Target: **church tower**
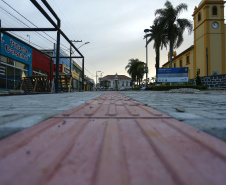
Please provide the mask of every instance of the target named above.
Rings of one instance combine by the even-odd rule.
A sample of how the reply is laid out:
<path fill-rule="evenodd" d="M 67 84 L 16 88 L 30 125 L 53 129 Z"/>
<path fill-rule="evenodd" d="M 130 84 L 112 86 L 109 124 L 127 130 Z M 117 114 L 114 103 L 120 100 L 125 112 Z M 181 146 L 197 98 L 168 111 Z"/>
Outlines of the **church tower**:
<path fill-rule="evenodd" d="M 225 35 L 224 12 L 224 0 L 202 0 L 199 5 L 199 6 L 195 8 L 193 15 L 194 23 L 194 69 L 194 75 L 199 71 L 200 76 L 209 76 L 215 74 L 226 74 L 226 60 L 225 55 L 226 51 L 225 44 L 226 46 Z"/>

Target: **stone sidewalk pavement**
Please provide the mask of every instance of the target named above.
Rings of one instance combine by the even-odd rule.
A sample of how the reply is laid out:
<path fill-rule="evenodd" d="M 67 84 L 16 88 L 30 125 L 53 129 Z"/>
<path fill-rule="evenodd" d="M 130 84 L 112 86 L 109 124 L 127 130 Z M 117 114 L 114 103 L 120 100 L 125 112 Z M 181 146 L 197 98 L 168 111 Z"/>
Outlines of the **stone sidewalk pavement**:
<path fill-rule="evenodd" d="M 121 92 L 124 94 L 150 107 L 160 111 L 177 119 L 191 126 L 195 127 L 216 137 L 225 141 L 226 141 L 226 91 L 182 91 L 172 91 L 171 93 L 168 91 L 163 92 L 149 91 L 145 91 L 137 92 L 133 91 L 127 92 Z"/>
<path fill-rule="evenodd" d="M 138 101 L 146 105 L 169 115 L 189 125 L 193 126 L 214 136 L 223 140 L 226 140 L 226 91 L 214 91 L 176 92 L 172 93 L 166 92 L 142 91 L 121 91 L 119 92 Z M 104 91 L 100 91 L 96 92 L 80 92 L 66 93 L 50 94 L 28 95 L 0 96 L 0 140 L 12 134 L 30 127 L 48 118 L 79 105 L 85 102 L 95 98 L 105 93 Z"/>

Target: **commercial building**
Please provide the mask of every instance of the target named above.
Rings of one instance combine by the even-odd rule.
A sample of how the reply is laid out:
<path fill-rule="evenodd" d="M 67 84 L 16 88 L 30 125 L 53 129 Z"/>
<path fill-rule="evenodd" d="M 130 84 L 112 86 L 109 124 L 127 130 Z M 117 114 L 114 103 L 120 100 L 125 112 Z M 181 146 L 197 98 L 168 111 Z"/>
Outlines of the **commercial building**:
<path fill-rule="evenodd" d="M 82 88 L 82 68 L 73 60 L 71 60 L 71 63 L 69 58 L 60 58 L 59 65 L 59 74 L 61 75 L 66 74 L 70 74 L 70 68 L 73 80 L 73 86 L 75 90 L 81 90 Z M 44 53 L 51 57 L 56 57 L 56 50 L 52 49 L 48 49 L 50 50 L 40 50 Z M 60 57 L 69 57 L 68 54 L 61 49 L 60 52 Z M 57 59 L 53 58 L 54 62 L 54 67 L 56 63 L 56 60 Z M 70 66 L 71 64 L 71 67 Z M 55 67 L 54 68 L 55 70 Z"/>
<path fill-rule="evenodd" d="M 53 76 L 53 62 L 50 57 L 47 56 L 35 48 L 31 46 L 19 39 L 7 33 L 1 33 L 1 42 L 0 65 L 0 90 L 20 89 L 21 83 L 21 79 L 22 77 L 42 75 L 47 76 L 49 81 L 53 79 L 50 79 L 50 77 Z"/>
<path fill-rule="evenodd" d="M 172 67 L 189 67 L 189 79 L 195 78 L 197 73 L 202 77 L 203 76 L 219 75 L 226 74 L 226 56 L 225 58 L 226 49 L 225 44 L 226 46 L 225 34 L 226 26 L 224 23 L 224 0 L 202 0 L 198 6 L 199 7 L 195 7 L 193 15 L 194 23 L 194 44 L 187 49 L 181 53 L 177 55 L 174 52 Z M 170 68 L 170 62 L 166 62 L 162 67 L 165 68 Z"/>

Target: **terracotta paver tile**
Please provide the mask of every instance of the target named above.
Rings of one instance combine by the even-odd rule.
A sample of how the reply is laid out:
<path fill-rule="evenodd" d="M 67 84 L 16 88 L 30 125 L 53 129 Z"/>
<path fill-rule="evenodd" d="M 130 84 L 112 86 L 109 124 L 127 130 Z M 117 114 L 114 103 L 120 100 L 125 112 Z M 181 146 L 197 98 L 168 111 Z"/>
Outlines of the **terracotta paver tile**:
<path fill-rule="evenodd" d="M 39 124 L 3 140 L 0 143 L 0 184 L 47 185 L 61 185 L 65 184 L 92 185 L 159 185 L 165 184 L 170 185 L 224 185 L 226 181 L 226 144 L 223 142 L 209 135 L 172 118 L 167 115 L 145 106 L 125 96 L 115 92 L 111 92 L 55 116 Z"/>

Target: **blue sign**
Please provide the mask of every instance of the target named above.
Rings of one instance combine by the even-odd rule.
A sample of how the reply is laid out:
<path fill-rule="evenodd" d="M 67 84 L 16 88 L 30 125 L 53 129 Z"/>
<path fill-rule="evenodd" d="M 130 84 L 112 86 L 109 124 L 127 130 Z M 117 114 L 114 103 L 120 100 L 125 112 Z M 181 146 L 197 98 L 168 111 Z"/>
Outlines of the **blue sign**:
<path fill-rule="evenodd" d="M 169 82 L 188 82 L 188 67 L 184 67 L 180 68 L 159 68 L 158 71 L 158 77 L 157 82 L 166 82 L 164 83 Z"/>
<path fill-rule="evenodd" d="M 31 48 L 28 46 L 9 36 L 3 33 L 1 33 L 1 54 L 5 56 L 21 62 L 26 64 L 31 65 L 32 63 L 32 48 Z"/>

